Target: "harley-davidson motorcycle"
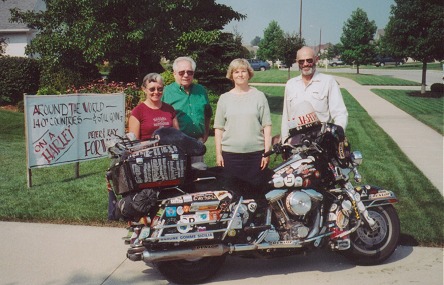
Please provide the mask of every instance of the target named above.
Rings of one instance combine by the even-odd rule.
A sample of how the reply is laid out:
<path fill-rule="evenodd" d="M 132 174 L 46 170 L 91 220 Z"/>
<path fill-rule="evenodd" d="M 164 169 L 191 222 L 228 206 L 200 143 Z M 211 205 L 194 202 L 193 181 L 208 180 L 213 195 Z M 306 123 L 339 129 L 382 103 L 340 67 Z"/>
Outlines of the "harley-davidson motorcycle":
<path fill-rule="evenodd" d="M 120 194 L 124 197 L 116 203 L 116 213 L 128 221 L 130 232 L 127 241 L 130 245 L 126 256 L 131 260 L 144 262 L 156 268 L 169 280 L 176 283 L 192 284 L 202 282 L 215 275 L 228 255 L 265 258 L 291 255 L 318 248 L 325 248 L 342 253 L 357 264 L 369 265 L 382 263 L 395 251 L 400 233 L 400 221 L 393 205 L 399 201 L 392 191 L 369 185 L 353 186 L 351 180 L 361 183 L 361 176 L 356 168 L 362 163 L 362 154 L 358 151 L 350 152 L 350 146 L 340 125 L 311 123 L 290 130 L 290 137 L 283 143 L 277 143 L 265 156 L 274 154 L 283 156 L 284 162 L 275 168 L 269 178 L 268 188 L 261 199 L 242 196 L 235 190 L 220 186 L 220 177 L 214 169 L 200 170 L 192 168 L 185 149 L 191 145 L 184 134 L 175 142 L 170 139 L 162 141 L 162 134 L 152 141 L 144 142 L 122 140 L 109 149 L 114 161 L 108 172 L 109 185 L 113 193 Z M 204 145 L 197 145 L 201 153 L 205 151 Z M 164 138 L 175 137 L 169 133 Z"/>

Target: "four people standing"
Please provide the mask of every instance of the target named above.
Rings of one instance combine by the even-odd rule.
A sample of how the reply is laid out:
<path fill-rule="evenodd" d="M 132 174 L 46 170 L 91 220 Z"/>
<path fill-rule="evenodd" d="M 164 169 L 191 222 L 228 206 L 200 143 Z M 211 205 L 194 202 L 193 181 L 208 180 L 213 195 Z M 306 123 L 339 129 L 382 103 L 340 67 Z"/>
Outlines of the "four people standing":
<path fill-rule="evenodd" d="M 260 178 L 262 173 L 267 167 L 270 158 L 263 158 L 262 154 L 271 149 L 271 119 L 269 105 L 264 93 L 248 85 L 249 81 L 255 73 L 246 59 L 235 59 L 229 65 L 226 77 L 232 81 L 234 86 L 231 90 L 221 95 L 218 101 L 214 124 L 215 133 L 216 165 L 223 167 L 227 176 L 245 182 L 251 186 L 258 185 L 263 182 Z M 159 74 L 150 73 L 144 79 L 142 88 L 147 95 L 147 99 L 133 110 L 129 122 L 129 131 L 134 133 L 138 139 L 149 138 L 154 130 L 162 126 L 178 128 L 187 135 L 204 142 L 208 139 L 210 121 L 212 114 L 206 89 L 201 85 L 193 82 L 196 63 L 189 57 L 178 57 L 173 64 L 174 82 L 163 89 L 163 80 Z M 288 137 L 289 123 L 298 112 L 298 108 L 307 102 L 311 104 L 321 122 L 335 123 L 345 129 L 348 119 L 348 114 L 338 85 L 332 76 L 321 74 L 316 71 L 317 58 L 313 49 L 306 46 L 297 51 L 296 60 L 302 75 L 291 79 L 286 83 L 282 115 L 281 136 L 282 142 Z M 203 162 L 203 157 L 199 157 L 191 162 Z"/>

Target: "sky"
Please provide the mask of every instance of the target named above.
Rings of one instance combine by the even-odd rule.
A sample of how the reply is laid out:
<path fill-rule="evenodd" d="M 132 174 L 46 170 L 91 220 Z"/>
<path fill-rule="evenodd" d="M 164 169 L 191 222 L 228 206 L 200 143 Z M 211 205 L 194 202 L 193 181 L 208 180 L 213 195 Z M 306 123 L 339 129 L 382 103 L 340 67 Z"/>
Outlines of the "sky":
<path fill-rule="evenodd" d="M 231 6 L 233 10 L 242 14 L 246 14 L 247 18 L 241 21 L 233 21 L 226 25 L 224 30 L 232 33 L 236 32 L 242 36 L 244 44 L 249 44 L 257 35 L 262 39 L 264 36 L 264 31 L 273 20 L 277 21 L 282 30 L 286 33 L 299 33 L 300 27 L 300 1 L 302 1 L 302 23 L 301 27 L 302 35 L 307 45 L 312 46 L 319 45 L 320 40 L 322 44 L 329 43 L 336 44 L 340 42 L 340 38 L 344 24 L 351 16 L 352 12 L 359 8 L 365 11 L 369 20 L 374 20 L 378 29 L 384 29 L 389 20 L 391 5 L 395 5 L 394 0 L 279 0 L 216 0 L 217 3 Z"/>

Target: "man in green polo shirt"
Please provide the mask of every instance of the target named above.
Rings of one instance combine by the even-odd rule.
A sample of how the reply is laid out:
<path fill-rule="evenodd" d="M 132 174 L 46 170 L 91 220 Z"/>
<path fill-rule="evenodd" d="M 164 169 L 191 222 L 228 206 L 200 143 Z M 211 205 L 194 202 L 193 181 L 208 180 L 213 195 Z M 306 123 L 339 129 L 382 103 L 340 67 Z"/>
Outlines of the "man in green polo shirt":
<path fill-rule="evenodd" d="M 176 111 L 177 118 L 179 123 L 180 130 L 187 135 L 197 139 L 205 143 L 208 137 L 212 110 L 209 101 L 206 89 L 202 85 L 193 83 L 194 75 L 196 64 L 192 58 L 188 57 L 178 57 L 173 64 L 173 72 L 175 81 L 164 88 L 163 95 L 161 100 L 173 106 Z M 193 158 L 191 162 L 203 162 L 203 156 L 198 158 Z"/>

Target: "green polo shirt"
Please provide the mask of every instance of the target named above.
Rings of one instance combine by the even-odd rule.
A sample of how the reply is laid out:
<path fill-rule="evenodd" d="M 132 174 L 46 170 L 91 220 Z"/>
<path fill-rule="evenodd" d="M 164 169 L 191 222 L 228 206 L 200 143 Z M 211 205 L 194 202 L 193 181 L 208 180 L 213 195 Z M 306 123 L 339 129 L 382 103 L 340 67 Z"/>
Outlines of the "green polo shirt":
<path fill-rule="evenodd" d="M 201 138 L 205 133 L 205 116 L 211 117 L 211 109 L 206 89 L 201 84 L 192 84 L 190 88 L 190 92 L 188 95 L 182 86 L 175 82 L 173 82 L 165 87 L 161 100 L 173 106 L 176 111 L 176 115 L 178 120 L 181 131 L 194 138 Z"/>

